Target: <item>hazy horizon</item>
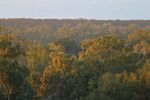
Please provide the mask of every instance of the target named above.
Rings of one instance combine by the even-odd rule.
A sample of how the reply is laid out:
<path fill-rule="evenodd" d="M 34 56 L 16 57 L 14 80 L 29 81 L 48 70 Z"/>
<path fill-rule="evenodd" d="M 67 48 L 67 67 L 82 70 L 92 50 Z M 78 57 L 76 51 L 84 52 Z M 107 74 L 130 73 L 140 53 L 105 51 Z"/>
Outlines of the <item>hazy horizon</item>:
<path fill-rule="evenodd" d="M 12 0 L 14 1 L 8 0 L 2 0 L 0 6 L 0 18 L 24 18 L 43 19 L 77 19 L 81 18 L 86 19 L 105 20 L 118 20 L 116 19 L 123 20 L 150 20 L 150 5 L 149 7 L 150 1 L 148 0 L 124 0 L 126 1 L 120 0 L 98 0 L 100 1 L 94 0 L 74 0 L 76 1 L 70 0 Z"/>

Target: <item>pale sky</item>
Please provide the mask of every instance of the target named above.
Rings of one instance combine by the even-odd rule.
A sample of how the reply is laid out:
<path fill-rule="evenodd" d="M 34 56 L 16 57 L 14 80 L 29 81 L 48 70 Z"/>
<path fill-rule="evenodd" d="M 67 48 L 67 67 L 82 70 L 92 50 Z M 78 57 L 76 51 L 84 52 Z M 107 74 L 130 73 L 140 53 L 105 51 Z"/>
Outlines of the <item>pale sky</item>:
<path fill-rule="evenodd" d="M 67 18 L 72 19 L 82 18 L 89 19 L 104 19 L 106 20 L 111 19 L 115 20 L 116 19 L 150 19 L 150 0 L 0 0 L 0 18 L 52 18 L 56 19 L 54 18 L 62 19 L 60 18 L 69 19 Z"/>

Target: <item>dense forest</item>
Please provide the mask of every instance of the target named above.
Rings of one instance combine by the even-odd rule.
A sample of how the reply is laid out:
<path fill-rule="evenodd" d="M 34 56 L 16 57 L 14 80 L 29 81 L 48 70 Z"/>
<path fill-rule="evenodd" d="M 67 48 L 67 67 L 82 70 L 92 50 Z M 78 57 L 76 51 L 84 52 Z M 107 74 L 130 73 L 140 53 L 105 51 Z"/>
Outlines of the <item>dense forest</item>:
<path fill-rule="evenodd" d="M 60 20 L 56 19 L 1 19 L 0 22 L 0 100 L 150 100 L 150 20 L 97 20 L 75 19 L 74 20 L 68 19 L 64 19 Z"/>

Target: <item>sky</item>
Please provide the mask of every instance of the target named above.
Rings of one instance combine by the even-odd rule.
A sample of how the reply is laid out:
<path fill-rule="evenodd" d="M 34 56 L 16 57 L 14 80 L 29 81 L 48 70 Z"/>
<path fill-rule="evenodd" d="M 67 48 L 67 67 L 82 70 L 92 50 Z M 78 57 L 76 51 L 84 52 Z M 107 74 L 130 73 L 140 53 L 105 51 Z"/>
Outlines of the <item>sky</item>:
<path fill-rule="evenodd" d="M 123 20 L 137 19 L 150 20 L 150 8 L 149 3 L 150 5 L 150 0 L 0 0 L 0 18 L 29 18 L 42 19 L 46 18 L 51 19 L 76 19 L 81 18 L 88 19 L 107 20 L 114 20 L 118 19 Z"/>

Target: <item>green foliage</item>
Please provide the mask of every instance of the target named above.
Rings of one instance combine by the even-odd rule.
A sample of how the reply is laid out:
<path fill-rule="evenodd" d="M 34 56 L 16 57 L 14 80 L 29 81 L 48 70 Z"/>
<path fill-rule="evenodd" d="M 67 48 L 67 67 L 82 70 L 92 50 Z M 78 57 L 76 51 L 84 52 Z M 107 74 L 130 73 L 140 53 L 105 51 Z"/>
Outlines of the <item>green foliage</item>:
<path fill-rule="evenodd" d="M 73 54 L 77 56 L 80 50 L 81 50 L 79 46 L 76 44 L 74 39 L 70 37 L 66 37 L 64 38 L 59 40 L 55 42 L 56 45 L 61 44 L 63 46 L 64 46 L 65 53 L 73 55 Z"/>
<path fill-rule="evenodd" d="M 49 56 L 50 50 L 48 48 L 44 47 L 41 45 L 38 45 L 31 47 L 29 51 L 28 50 L 27 55 L 28 67 L 30 68 L 31 72 L 32 72 L 36 71 L 35 72 L 39 71 L 40 73 L 44 73 L 43 72 L 45 68 L 46 66 L 47 68 L 50 59 Z"/>
<path fill-rule="evenodd" d="M 35 96 L 33 97 L 37 97 L 39 95 L 41 84 L 41 80 L 40 79 L 42 76 L 43 75 L 39 72 L 32 72 L 30 76 L 30 81 L 35 92 Z"/>
<path fill-rule="evenodd" d="M 104 74 L 100 77 L 97 92 L 98 93 L 94 95 L 90 94 L 88 97 L 92 96 L 96 98 L 97 99 L 92 99 L 95 100 L 128 100 L 149 100 L 150 98 L 149 94 L 150 92 L 150 82 L 149 75 L 150 71 L 149 67 L 144 67 L 142 68 L 137 70 L 137 72 L 133 73 L 133 72 L 129 74 L 126 72 L 121 73 L 119 74 L 115 74 L 115 75 L 110 73 L 106 73 Z"/>
<path fill-rule="evenodd" d="M 92 67 L 81 61 L 77 61 L 72 57 L 68 55 L 67 55 L 61 51 L 58 52 L 54 51 L 50 53 L 51 60 L 49 66 L 45 68 L 45 70 L 41 79 L 42 83 L 41 88 L 41 96 L 45 97 L 49 95 L 54 96 L 58 98 L 60 98 L 64 100 L 77 99 L 78 99 L 83 96 L 83 97 L 87 95 L 89 91 L 88 87 L 89 79 L 93 79 L 94 80 L 96 76 L 96 70 Z M 57 49 L 58 48 L 54 49 L 57 50 Z M 57 47 L 59 48 L 58 45 Z"/>
<path fill-rule="evenodd" d="M 124 40 L 116 38 L 116 37 L 107 36 L 104 36 L 97 38 L 93 40 L 88 40 L 83 42 L 81 46 L 82 49 L 87 51 L 83 52 L 82 51 L 82 55 L 81 53 L 79 59 L 82 60 L 86 61 L 86 62 L 91 64 L 92 66 L 97 68 L 102 71 L 104 71 L 103 63 L 104 63 L 107 58 L 112 57 L 121 53 L 122 51 L 123 46 L 124 48 Z"/>
<path fill-rule="evenodd" d="M 135 71 L 140 67 L 141 67 L 141 63 L 137 63 L 142 59 L 140 55 L 135 53 L 131 53 L 129 54 L 123 54 L 117 55 L 113 57 L 111 57 L 107 59 L 106 60 L 104 65 L 105 69 L 105 72 L 120 73 L 124 71 L 130 72 L 134 72 Z"/>
<path fill-rule="evenodd" d="M 57 99 L 66 100 L 150 100 L 150 60 L 150 39 L 149 28 L 148 24 L 141 25 L 135 21 L 125 22 L 123 21 L 105 21 L 83 20 L 60 20 L 58 23 L 58 20 L 52 20 L 53 24 L 48 23 L 50 20 L 38 20 L 39 22 L 35 23 L 35 20 L 30 19 L 30 24 L 24 23 L 24 19 L 19 21 L 23 21 L 12 25 L 11 24 L 7 25 L 6 29 L 0 28 L 1 31 L 5 31 L 3 35 L 0 36 L 0 100 L 4 100 L 8 99 L 13 100 L 32 100 L 34 94 L 34 99 L 46 99 L 50 98 L 53 100 L 59 100 Z M 82 51 L 78 45 L 81 44 Z M 19 25 L 21 22 L 24 26 Z M 7 31 L 11 36 L 6 34 Z M 24 56 L 26 51 L 27 55 Z M 135 24 L 130 24 L 132 22 Z M 137 26 L 140 25 L 141 27 Z"/>
<path fill-rule="evenodd" d="M 12 45 L 11 42 L 12 41 L 11 37 L 5 33 L 1 36 L 0 37 L 0 89 L 2 89 L 2 94 L 5 98 L 8 97 L 8 99 L 14 100 L 18 100 L 28 98 L 31 100 L 33 96 L 33 92 L 32 88 L 28 82 L 27 83 L 26 77 L 29 76 L 25 74 L 27 74 L 30 72 L 29 71 L 24 65 L 24 69 L 23 66 L 21 67 L 16 59 L 18 57 L 21 55 L 24 55 L 24 50 L 22 50 L 19 44 L 15 45 Z M 29 84 L 30 87 L 26 87 L 26 84 Z M 26 73 L 27 71 L 28 73 Z M 30 90 L 30 94 L 29 92 Z"/>

